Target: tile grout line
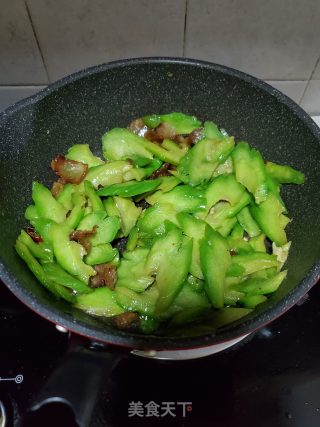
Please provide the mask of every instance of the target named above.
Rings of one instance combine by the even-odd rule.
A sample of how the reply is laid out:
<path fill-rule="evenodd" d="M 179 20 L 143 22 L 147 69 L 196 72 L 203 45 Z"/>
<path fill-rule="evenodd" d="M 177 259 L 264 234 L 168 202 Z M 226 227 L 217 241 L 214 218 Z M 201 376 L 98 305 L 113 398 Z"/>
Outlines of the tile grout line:
<path fill-rule="evenodd" d="M 183 47 L 182 56 L 185 57 L 185 53 L 186 35 L 187 24 L 188 6 L 188 0 L 185 0 L 185 13 L 184 22 L 183 39 Z"/>
<path fill-rule="evenodd" d="M 24 3 L 28 17 L 29 19 L 33 34 L 35 38 L 36 42 L 42 61 L 45 71 L 47 79 L 46 85 L 50 83 L 49 75 L 47 67 L 42 50 L 38 39 L 34 24 L 29 7 L 28 8 L 27 0 L 24 0 Z"/>
<path fill-rule="evenodd" d="M 300 105 L 304 97 L 310 82 L 311 81 L 317 67 L 320 62 L 320 54 L 310 74 L 310 76 L 305 87 L 303 92 L 301 96 L 299 101 L 299 105 Z"/>

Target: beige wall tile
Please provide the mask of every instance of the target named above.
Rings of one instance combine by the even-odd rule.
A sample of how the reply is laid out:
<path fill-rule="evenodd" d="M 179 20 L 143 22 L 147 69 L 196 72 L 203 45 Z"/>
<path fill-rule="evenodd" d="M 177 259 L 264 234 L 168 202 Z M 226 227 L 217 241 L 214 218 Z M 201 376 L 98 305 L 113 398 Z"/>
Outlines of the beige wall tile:
<path fill-rule="evenodd" d="M 33 32 L 31 24 L 29 20 L 25 4 L 23 0 L 11 0 L 9 1 L 3 0 L 0 6 L 0 84 L 39 84 L 47 82 L 47 77 L 40 53 Z"/>
<path fill-rule="evenodd" d="M 308 82 L 306 81 L 267 81 L 267 83 L 279 90 L 289 97 L 297 103 L 301 101 L 302 96 L 304 92 Z"/>
<path fill-rule="evenodd" d="M 290 0 L 188 0 L 188 10 L 185 55 L 224 64 L 245 71 L 258 77 L 268 80 L 308 80 L 319 54 L 320 26 L 320 9 L 319 0 L 306 0 L 302 1 Z"/>
<path fill-rule="evenodd" d="M 27 0 L 35 26 L 39 41 L 48 69 L 50 80 L 52 81 L 82 68 L 107 61 L 129 57 L 165 55 L 172 56 L 181 56 L 183 52 L 183 42 L 185 7 L 185 0 L 98 0 L 94 1 L 80 0 L 67 1 L 63 0 Z"/>
<path fill-rule="evenodd" d="M 312 79 L 316 80 L 320 80 L 320 56 L 319 58 L 313 74 Z M 320 40 L 319 42 L 319 52 L 320 50 Z"/>
<path fill-rule="evenodd" d="M 319 115 L 320 113 L 320 80 L 311 80 L 308 84 L 307 88 L 300 105 L 304 109 L 310 114 L 313 115 Z"/>

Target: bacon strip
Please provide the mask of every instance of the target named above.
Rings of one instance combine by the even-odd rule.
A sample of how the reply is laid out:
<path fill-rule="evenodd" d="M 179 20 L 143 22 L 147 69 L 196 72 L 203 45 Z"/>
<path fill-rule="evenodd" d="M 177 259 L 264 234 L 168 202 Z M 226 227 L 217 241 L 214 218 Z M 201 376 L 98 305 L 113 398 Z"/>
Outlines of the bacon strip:
<path fill-rule="evenodd" d="M 126 312 L 112 317 L 115 326 L 119 329 L 127 329 L 131 328 L 138 327 L 140 323 L 140 319 L 138 314 L 134 312 Z"/>
<path fill-rule="evenodd" d="M 174 140 L 178 143 L 180 144 L 189 146 L 195 144 L 202 139 L 202 135 L 203 129 L 201 128 L 197 128 L 189 134 L 185 136 L 181 135 L 177 135 Z"/>
<path fill-rule="evenodd" d="M 106 286 L 111 289 L 114 289 L 117 280 L 117 276 L 116 267 L 110 263 L 105 263 L 103 264 L 99 264 L 94 266 L 94 268 L 97 273 L 95 276 L 91 276 L 90 279 L 89 285 L 91 288 L 95 288 L 99 287 Z"/>
<path fill-rule="evenodd" d="M 26 230 L 27 234 L 32 238 L 34 242 L 39 243 L 43 241 L 42 237 L 37 233 L 36 233 L 34 228 L 32 227 L 27 227 Z"/>
<path fill-rule="evenodd" d="M 128 129 L 134 133 L 140 136 L 144 136 L 147 131 L 148 131 L 148 127 L 146 126 L 141 118 L 139 118 L 134 120 L 129 124 Z"/>
<path fill-rule="evenodd" d="M 173 127 L 167 123 L 161 123 L 158 127 L 154 129 L 155 130 L 150 129 L 145 133 L 144 137 L 152 142 L 157 143 L 159 143 L 166 139 L 174 140 L 176 136 L 175 131 Z"/>
<path fill-rule="evenodd" d="M 63 180 L 63 183 L 67 183 L 78 184 L 82 182 L 87 173 L 88 165 L 83 163 L 72 160 L 66 159 L 63 155 L 59 155 L 54 159 L 52 160 L 51 165 L 52 170 Z"/>
<path fill-rule="evenodd" d="M 97 226 L 94 226 L 92 230 L 79 230 L 73 231 L 70 235 L 70 239 L 79 243 L 84 247 L 87 253 L 89 252 L 91 248 L 91 244 L 90 240 L 92 236 L 96 233 Z"/>
<path fill-rule="evenodd" d="M 159 169 L 155 171 L 150 175 L 149 179 L 154 179 L 165 176 L 172 176 L 170 172 L 168 170 L 172 165 L 168 163 L 164 163 Z"/>
<path fill-rule="evenodd" d="M 53 182 L 51 189 L 51 192 L 54 197 L 55 197 L 63 190 L 64 186 L 63 182 L 61 182 L 61 178 L 58 179 L 60 180 Z"/>

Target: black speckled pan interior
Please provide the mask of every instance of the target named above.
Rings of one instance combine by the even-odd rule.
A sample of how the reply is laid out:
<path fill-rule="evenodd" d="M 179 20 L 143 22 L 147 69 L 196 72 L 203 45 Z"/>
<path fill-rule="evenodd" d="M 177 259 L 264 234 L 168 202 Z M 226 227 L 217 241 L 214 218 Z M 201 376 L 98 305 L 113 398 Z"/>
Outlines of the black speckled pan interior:
<path fill-rule="evenodd" d="M 306 113 L 284 95 L 261 81 L 235 70 L 218 65 L 191 60 L 160 58 L 147 58 L 116 62 L 95 67 L 70 76 L 50 86 L 43 91 L 9 109 L 0 116 L 1 196 L 0 204 L 1 232 L 1 278 L 16 296 L 31 308 L 48 319 L 69 329 L 98 340 L 138 348 L 188 348 L 214 344 L 248 333 L 277 317 L 298 301 L 318 279 L 320 270 L 320 196 L 320 130 Z M 31 200 L 31 182 L 35 179 L 50 185 L 54 177 L 49 168 L 50 160 L 60 153 L 65 153 L 69 146 L 76 143 L 88 143 L 99 154 L 101 143 L 101 135 L 107 130 L 116 126 L 126 126 L 131 119 L 155 112 L 162 113 L 180 111 L 198 116 L 202 120 L 212 120 L 239 139 L 245 140 L 260 150 L 266 159 L 290 165 L 306 173 L 306 184 L 302 186 L 286 186 L 283 196 L 293 221 L 287 228 L 288 236 L 293 242 L 287 266 L 289 273 L 285 282 L 267 302 L 259 306 L 254 313 L 223 329 L 202 335 L 191 332 L 179 337 L 161 336 L 146 336 L 116 331 L 104 322 L 89 316 L 62 302 L 57 301 L 39 285 L 15 252 L 13 246 L 20 229 L 25 226 L 24 211 Z"/>

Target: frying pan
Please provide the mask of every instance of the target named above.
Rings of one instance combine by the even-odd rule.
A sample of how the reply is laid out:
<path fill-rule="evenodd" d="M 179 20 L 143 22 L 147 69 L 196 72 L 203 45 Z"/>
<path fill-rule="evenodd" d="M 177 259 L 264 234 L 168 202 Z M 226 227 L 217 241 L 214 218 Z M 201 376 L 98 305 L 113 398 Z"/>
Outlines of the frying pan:
<path fill-rule="evenodd" d="M 0 117 L 1 199 L 0 203 L 1 225 L 0 271 L 2 280 L 20 300 L 43 317 L 71 331 L 95 341 L 126 347 L 146 356 L 172 358 L 185 358 L 206 355 L 227 347 L 276 318 L 296 303 L 318 280 L 320 269 L 320 200 L 319 195 L 320 173 L 320 130 L 308 115 L 297 105 L 283 94 L 260 80 L 236 70 L 211 63 L 187 59 L 163 58 L 142 58 L 119 61 L 97 66 L 66 77 L 35 95 L 6 110 Z M 261 151 L 264 158 L 272 161 L 290 165 L 306 174 L 306 183 L 302 186 L 284 186 L 283 197 L 293 220 L 287 228 L 288 238 L 293 241 L 287 265 L 288 277 L 278 290 L 252 313 L 238 321 L 216 330 L 207 326 L 187 329 L 181 335 L 145 335 L 117 330 L 103 320 L 89 316 L 64 302 L 56 300 L 39 284 L 14 251 L 14 242 L 21 228 L 25 226 L 24 211 L 31 200 L 31 182 L 36 179 L 48 185 L 54 180 L 49 167 L 51 159 L 75 143 L 87 143 L 99 154 L 102 134 L 112 127 L 124 127 L 133 119 L 151 113 L 164 113 L 173 111 L 182 111 L 196 116 L 202 120 L 212 120 L 240 140 L 245 140 Z"/>

